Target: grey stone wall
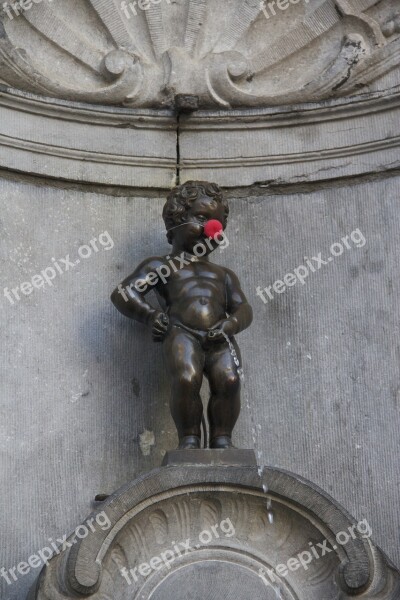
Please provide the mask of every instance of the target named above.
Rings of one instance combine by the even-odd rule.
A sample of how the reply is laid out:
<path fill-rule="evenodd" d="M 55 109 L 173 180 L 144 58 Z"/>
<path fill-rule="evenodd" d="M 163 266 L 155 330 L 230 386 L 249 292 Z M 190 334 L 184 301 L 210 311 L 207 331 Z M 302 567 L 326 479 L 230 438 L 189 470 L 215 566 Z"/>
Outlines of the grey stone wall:
<path fill-rule="evenodd" d="M 152 344 L 147 330 L 119 315 L 108 299 L 113 288 L 144 257 L 169 251 L 161 218 L 162 197 L 114 197 L 74 189 L 64 190 L 1 179 L 1 256 L 2 384 L 0 433 L 1 465 L 1 537 L 0 566 L 8 570 L 73 529 L 88 515 L 95 494 L 111 492 L 127 481 L 161 463 L 164 452 L 177 443 L 168 407 L 168 382 L 159 345 Z M 297 193 L 232 198 L 227 249 L 214 258 L 237 271 L 256 315 L 252 328 L 239 336 L 246 377 L 244 396 L 248 398 L 251 412 L 244 403 L 234 440 L 239 447 L 251 447 L 253 419 L 259 426 L 256 442 L 264 463 L 296 472 L 320 485 L 356 517 L 368 519 L 375 541 L 399 567 L 399 477 L 398 466 L 400 390 L 399 355 L 398 266 L 400 217 L 399 176 Z M 265 304 L 256 294 L 256 286 L 267 287 L 306 262 L 320 253 L 327 262 L 301 282 L 277 294 Z M 36 569 L 11 585 L 1 578 L 1 599 L 22 600 L 37 573 Z M 57 273 L 51 283 L 24 296 L 19 287 L 49 267 Z M 348 239 L 341 255 L 333 258 L 329 247 L 357 229 L 363 235 Z M 9 301 L 2 290 L 18 287 L 20 300 Z M 144 431 L 154 434 L 155 445 L 145 445 Z M 74 265 L 66 271 L 66 254 Z M 90 240 L 98 239 L 89 256 Z M 53 258 L 64 274 L 58 273 Z"/>

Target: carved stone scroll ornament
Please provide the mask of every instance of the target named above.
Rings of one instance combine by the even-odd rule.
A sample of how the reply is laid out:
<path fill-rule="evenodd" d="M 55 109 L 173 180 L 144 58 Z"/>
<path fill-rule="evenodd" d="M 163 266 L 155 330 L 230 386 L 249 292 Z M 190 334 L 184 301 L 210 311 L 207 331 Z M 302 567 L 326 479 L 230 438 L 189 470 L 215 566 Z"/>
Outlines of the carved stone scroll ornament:
<path fill-rule="evenodd" d="M 352 94 L 398 66 L 400 51 L 400 9 L 397 0 L 288 0 L 285 10 L 268 9 L 268 0 L 235 0 L 229 3 L 206 0 L 158 1 L 148 0 L 146 10 L 140 10 L 138 2 L 114 0 L 83 0 L 79 3 L 41 0 L 17 16 L 8 3 L 8 10 L 0 9 L 0 78 L 6 85 L 41 95 L 104 104 L 122 104 L 134 107 L 172 107 L 176 94 L 190 94 L 199 96 L 201 108 L 260 106 L 315 101 L 334 96 Z"/>
<path fill-rule="evenodd" d="M 71 547 L 51 560 L 31 592 L 28 600 L 71 600 L 79 598 L 98 600 L 184 600 L 189 598 L 215 600 L 234 597 L 240 600 L 255 598 L 290 600 L 353 599 L 397 600 L 400 596 L 400 575 L 371 540 L 371 532 L 367 522 L 356 522 L 328 496 L 304 479 L 286 472 L 268 468 L 260 475 L 256 467 L 232 466 L 184 465 L 159 468 L 129 483 L 108 498 L 98 511 L 106 511 L 110 525 L 106 530 L 100 529 L 75 542 L 70 538 Z M 294 565 L 301 552 L 306 565 L 284 570 L 285 565 Z M 263 491 L 266 482 L 269 490 Z"/>

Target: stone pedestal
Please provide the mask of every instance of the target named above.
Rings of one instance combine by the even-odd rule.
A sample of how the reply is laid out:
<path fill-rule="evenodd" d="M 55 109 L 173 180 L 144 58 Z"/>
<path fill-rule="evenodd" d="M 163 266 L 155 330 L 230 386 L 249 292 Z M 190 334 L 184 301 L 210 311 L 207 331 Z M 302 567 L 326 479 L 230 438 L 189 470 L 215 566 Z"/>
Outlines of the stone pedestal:
<path fill-rule="evenodd" d="M 83 524 L 87 531 L 92 522 L 91 532 L 80 540 L 75 533 L 68 540 L 68 548 L 52 558 L 29 595 L 29 600 L 61 600 L 81 598 L 124 600 L 128 599 L 153 600 L 217 600 L 234 597 L 239 600 L 254 598 L 293 600 L 322 600 L 353 598 L 394 600 L 400 597 L 400 575 L 370 539 L 372 533 L 366 521 L 357 523 L 332 499 L 314 485 L 293 474 L 271 468 L 258 468 L 252 451 L 234 450 L 217 451 L 175 451 L 167 454 L 163 466 L 128 483 L 108 498 Z"/>
<path fill-rule="evenodd" d="M 224 466 L 239 466 L 243 467 L 247 466 L 256 467 L 257 463 L 254 450 L 244 450 L 233 448 L 235 449 L 217 450 L 210 449 L 198 450 L 175 450 L 167 452 L 163 461 L 162 466 L 195 465 Z"/>

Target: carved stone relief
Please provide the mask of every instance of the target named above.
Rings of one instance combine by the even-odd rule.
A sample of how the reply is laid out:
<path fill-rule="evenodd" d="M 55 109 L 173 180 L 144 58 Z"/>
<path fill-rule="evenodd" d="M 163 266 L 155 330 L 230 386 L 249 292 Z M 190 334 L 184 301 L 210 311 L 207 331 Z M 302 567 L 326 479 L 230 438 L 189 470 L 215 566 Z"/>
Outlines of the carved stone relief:
<path fill-rule="evenodd" d="M 0 12 L 0 77 L 6 85 L 45 96 L 103 104 L 121 104 L 132 107 L 173 107 L 175 95 L 181 93 L 200 96 L 200 108 L 266 106 L 316 101 L 333 96 L 349 95 L 364 89 L 373 81 L 398 66 L 400 55 L 400 8 L 395 0 L 281 0 L 277 3 L 257 0 L 233 0 L 226 2 L 211 0 L 142 0 L 138 2 L 114 0 L 65 0 L 30 2 L 30 9 L 15 11 L 9 3 Z"/>
<path fill-rule="evenodd" d="M 30 600 L 62 600 L 86 597 L 96 600 L 149 600 L 186 600 L 190 598 L 204 598 L 210 600 L 233 597 L 244 600 L 250 597 L 289 600 L 319 600 L 355 598 L 395 600 L 400 594 L 400 576 L 372 541 L 366 525 L 362 528 L 331 499 L 315 486 L 292 474 L 268 468 L 260 475 L 256 467 L 179 465 L 158 469 L 126 485 L 110 497 L 100 509 L 108 515 L 110 526 L 105 532 L 101 529 L 80 540 L 70 538 L 71 548 L 53 558 L 31 593 Z M 291 558 L 299 557 L 302 551 L 314 556 L 308 563 L 284 574 L 281 565 L 288 565 Z"/>

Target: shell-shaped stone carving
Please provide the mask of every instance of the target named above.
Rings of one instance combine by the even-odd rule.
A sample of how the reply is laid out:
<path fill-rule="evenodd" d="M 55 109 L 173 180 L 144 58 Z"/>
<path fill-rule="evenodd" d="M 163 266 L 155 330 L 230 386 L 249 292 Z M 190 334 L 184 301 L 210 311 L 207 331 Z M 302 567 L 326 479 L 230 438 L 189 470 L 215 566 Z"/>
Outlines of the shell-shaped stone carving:
<path fill-rule="evenodd" d="M 253 0 L 91 0 L 24 0 L 24 10 L 14 2 L 7 0 L 0 12 L 0 77 L 5 84 L 41 95 L 106 104 L 123 104 L 136 107 L 172 107 L 177 93 L 199 96 L 201 108 L 251 106 L 318 100 L 335 95 L 345 95 L 359 89 L 389 70 L 398 66 L 400 50 L 400 11 L 397 0 Z"/>
<path fill-rule="evenodd" d="M 213 500 L 209 499 L 201 503 L 200 508 L 200 518 L 202 525 L 205 529 L 211 529 L 215 525 L 221 521 L 221 507 L 219 502 L 214 499 Z"/>
<path fill-rule="evenodd" d="M 72 600 L 85 597 L 94 600 L 183 600 L 203 598 L 207 600 L 262 598 L 268 600 L 373 599 L 397 600 L 400 596 L 400 575 L 372 542 L 365 526 L 361 527 L 332 500 L 316 487 L 295 475 L 269 468 L 264 471 L 270 490 L 265 493 L 256 467 L 242 466 L 197 466 L 188 464 L 158 469 L 129 483 L 107 499 L 101 508 L 108 516 L 111 527 L 105 531 L 100 528 L 69 548 L 65 555 L 55 555 L 32 589 L 28 600 Z M 274 513 L 273 522 L 265 518 L 266 510 Z M 164 541 L 160 546 L 160 530 Z"/>
<path fill-rule="evenodd" d="M 155 510 L 149 517 L 149 521 L 152 527 L 154 536 L 158 544 L 164 544 L 168 538 L 168 520 L 164 512 L 160 510 Z"/>

